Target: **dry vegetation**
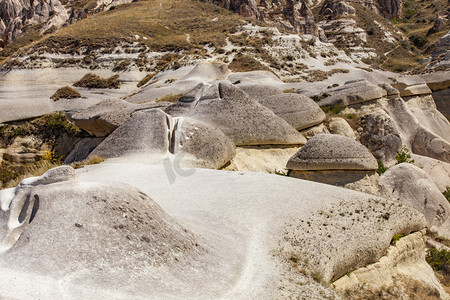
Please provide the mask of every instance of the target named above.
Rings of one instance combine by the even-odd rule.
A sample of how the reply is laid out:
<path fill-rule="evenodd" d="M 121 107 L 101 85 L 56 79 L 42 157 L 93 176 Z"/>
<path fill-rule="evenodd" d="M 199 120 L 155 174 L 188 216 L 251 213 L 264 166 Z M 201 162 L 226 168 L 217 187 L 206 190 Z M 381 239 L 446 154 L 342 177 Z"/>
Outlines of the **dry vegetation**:
<path fill-rule="evenodd" d="M 139 40 L 140 44 L 149 48 L 153 51 L 190 51 L 208 44 L 219 48 L 225 45 L 226 36 L 234 31 L 241 18 L 235 14 L 214 5 L 193 0 L 146 0 L 117 6 L 114 9 L 102 12 L 93 17 L 82 20 L 55 33 L 41 41 L 36 47 L 70 53 L 75 53 L 84 47 L 89 51 L 102 48 L 112 50 L 122 42 L 136 42 L 135 35 L 148 38 Z"/>
<path fill-rule="evenodd" d="M 59 88 L 50 98 L 55 101 L 56 101 L 62 98 L 63 99 L 69 99 L 80 98 L 81 96 L 81 94 L 75 89 L 69 86 L 64 86 L 66 87 Z"/>
<path fill-rule="evenodd" d="M 73 86 L 78 87 L 94 88 L 105 89 L 105 88 L 112 89 L 116 89 L 120 88 L 121 83 L 118 74 L 112 76 L 108 78 L 103 78 L 97 75 L 92 73 L 88 73 L 82 78 L 78 81 L 73 84 Z"/>

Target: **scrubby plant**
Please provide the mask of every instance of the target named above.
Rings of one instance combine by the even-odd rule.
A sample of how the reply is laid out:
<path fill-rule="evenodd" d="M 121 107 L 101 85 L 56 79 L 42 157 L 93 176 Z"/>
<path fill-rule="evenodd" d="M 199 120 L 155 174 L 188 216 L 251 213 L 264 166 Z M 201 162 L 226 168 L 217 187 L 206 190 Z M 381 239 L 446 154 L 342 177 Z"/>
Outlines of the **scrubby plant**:
<path fill-rule="evenodd" d="M 443 194 L 446 198 L 449 203 L 450 201 L 450 186 L 447 186 L 446 189 L 447 190 L 443 192 Z"/>
<path fill-rule="evenodd" d="M 95 88 L 99 88 L 106 89 L 104 88 L 112 89 L 116 89 L 120 88 L 121 83 L 118 74 L 112 76 L 108 78 L 103 78 L 97 75 L 92 73 L 89 73 L 85 75 L 81 79 L 73 84 L 73 86 L 78 87 Z"/>
<path fill-rule="evenodd" d="M 275 169 L 274 174 L 282 176 L 288 176 L 288 172 L 286 171 L 280 170 L 276 170 Z"/>
<path fill-rule="evenodd" d="M 426 260 L 431 267 L 436 271 L 444 271 L 448 272 L 450 268 L 450 251 L 445 250 L 439 250 L 435 248 L 430 248 L 427 253 Z"/>
<path fill-rule="evenodd" d="M 139 87 L 143 86 L 149 82 L 156 74 L 157 73 L 149 73 L 151 74 L 147 74 L 142 80 L 138 82 L 137 87 Z"/>
<path fill-rule="evenodd" d="M 395 158 L 397 161 L 398 162 L 395 164 L 406 163 L 414 164 L 414 160 L 412 158 L 411 160 L 411 155 L 409 150 L 404 144 L 401 149 L 396 153 Z"/>
<path fill-rule="evenodd" d="M 389 169 L 379 160 L 377 160 L 378 166 L 377 170 L 376 172 L 380 175 L 386 172 Z"/>
<path fill-rule="evenodd" d="M 72 87 L 68 86 L 64 86 L 66 87 L 59 88 L 50 98 L 55 101 L 56 101 L 62 98 L 65 99 L 70 99 L 79 98 L 82 96 L 81 95 L 77 90 Z"/>
<path fill-rule="evenodd" d="M 400 239 L 401 238 L 404 236 L 400 234 L 395 234 L 392 239 L 391 241 L 391 245 L 395 245 Z"/>

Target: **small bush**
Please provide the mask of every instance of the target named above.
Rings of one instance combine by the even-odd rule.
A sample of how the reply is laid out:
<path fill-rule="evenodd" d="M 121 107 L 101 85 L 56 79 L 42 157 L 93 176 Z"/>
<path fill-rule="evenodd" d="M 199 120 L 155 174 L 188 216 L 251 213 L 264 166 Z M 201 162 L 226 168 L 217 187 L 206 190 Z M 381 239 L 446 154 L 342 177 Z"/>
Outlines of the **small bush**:
<path fill-rule="evenodd" d="M 81 96 L 81 94 L 75 89 L 69 86 L 64 86 L 66 87 L 59 88 L 50 98 L 55 101 L 56 101 L 62 98 L 63 99 L 71 99 L 80 98 Z"/>
<path fill-rule="evenodd" d="M 447 190 L 443 192 L 443 194 L 446 198 L 449 203 L 450 201 L 450 186 L 447 186 L 446 189 Z"/>
<path fill-rule="evenodd" d="M 112 76 L 108 78 L 103 78 L 97 75 L 92 73 L 88 73 L 81 79 L 72 85 L 76 87 L 97 88 L 103 88 L 116 89 L 120 88 L 121 83 L 119 79 L 119 75 L 117 74 Z"/>
<path fill-rule="evenodd" d="M 232 71 L 237 72 L 244 72 L 260 70 L 268 70 L 268 68 L 257 61 L 253 58 L 249 56 L 240 54 L 239 54 L 234 57 L 233 61 L 229 64 L 229 67 Z"/>
<path fill-rule="evenodd" d="M 427 42 L 427 39 L 425 37 L 415 34 L 413 34 L 409 39 L 416 47 L 420 48 L 424 47 Z"/>
<path fill-rule="evenodd" d="M 396 158 L 397 162 L 396 164 L 405 163 L 409 163 L 414 164 L 414 160 L 411 159 L 411 155 L 410 152 L 405 145 L 404 145 L 399 152 L 395 155 L 395 160 Z"/>
<path fill-rule="evenodd" d="M 444 271 L 450 269 L 450 251 L 444 250 L 439 250 L 435 248 L 431 248 L 430 250 L 429 248 L 426 258 L 426 260 L 431 267 L 436 271 Z"/>
<path fill-rule="evenodd" d="M 391 241 L 391 245 L 395 245 L 400 239 L 401 237 L 402 239 L 403 235 L 397 234 L 395 234 L 392 239 Z"/>
<path fill-rule="evenodd" d="M 376 172 L 380 175 L 386 172 L 388 169 L 389 168 L 385 167 L 381 161 L 377 160 L 378 166 L 378 168 Z"/>

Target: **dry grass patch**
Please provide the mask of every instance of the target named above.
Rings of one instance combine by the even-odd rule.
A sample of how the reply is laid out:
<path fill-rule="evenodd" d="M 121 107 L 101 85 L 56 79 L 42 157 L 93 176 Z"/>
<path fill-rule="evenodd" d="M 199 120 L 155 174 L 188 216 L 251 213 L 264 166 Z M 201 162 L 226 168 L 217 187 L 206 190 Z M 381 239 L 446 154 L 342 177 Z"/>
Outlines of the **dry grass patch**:
<path fill-rule="evenodd" d="M 69 86 L 64 86 L 66 87 L 59 88 L 50 98 L 55 101 L 56 101 L 62 98 L 65 99 L 69 99 L 80 98 L 81 96 L 81 94 L 75 89 Z"/>
<path fill-rule="evenodd" d="M 178 101 L 182 95 L 183 94 L 169 94 L 155 100 L 155 102 L 169 102 L 174 103 Z"/>
<path fill-rule="evenodd" d="M 107 89 L 105 88 L 112 89 L 119 89 L 121 84 L 118 74 L 112 76 L 108 78 L 103 78 L 97 75 L 92 73 L 88 73 L 81 79 L 72 85 L 76 87 L 96 88 Z"/>
<path fill-rule="evenodd" d="M 265 70 L 270 71 L 270 69 L 259 62 L 257 61 L 253 58 L 247 55 L 241 54 L 237 54 L 229 65 L 228 68 L 235 72 L 244 72 L 261 70 Z"/>
<path fill-rule="evenodd" d="M 148 83 L 157 73 L 152 73 L 148 74 L 141 80 L 137 83 L 137 87 L 141 87 Z"/>

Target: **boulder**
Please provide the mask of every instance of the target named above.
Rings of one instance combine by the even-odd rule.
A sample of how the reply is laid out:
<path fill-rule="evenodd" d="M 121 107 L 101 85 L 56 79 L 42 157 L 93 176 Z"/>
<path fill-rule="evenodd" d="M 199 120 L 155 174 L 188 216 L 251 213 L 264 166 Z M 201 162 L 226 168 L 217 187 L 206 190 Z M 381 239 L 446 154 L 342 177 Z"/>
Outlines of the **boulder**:
<path fill-rule="evenodd" d="M 64 161 L 65 164 L 69 164 L 85 160 L 88 156 L 104 139 L 102 138 L 83 138 L 75 144 L 75 146 L 68 156 L 66 158 Z"/>
<path fill-rule="evenodd" d="M 293 156 L 289 160 L 285 169 L 289 169 L 288 175 L 292 177 L 341 186 L 360 181 L 369 176 L 374 175 L 378 166 L 376 160 L 368 150 L 362 145 L 353 139 L 341 135 L 333 134 L 318 134 L 313 137 Z"/>
<path fill-rule="evenodd" d="M 428 35 L 439 32 L 444 29 L 445 26 L 447 22 L 447 19 L 443 17 L 438 15 L 435 20 L 433 25 L 427 33 L 427 35 Z"/>
<path fill-rule="evenodd" d="M 258 145 L 273 144 L 277 145 L 290 144 L 303 144 L 306 142 L 305 138 L 284 120 L 249 96 L 243 91 L 237 87 L 228 83 L 223 82 L 218 84 L 201 84 L 180 98 L 178 102 L 167 108 L 166 112 L 174 117 L 180 116 L 193 118 L 215 126 L 228 136 L 236 145 Z"/>
<path fill-rule="evenodd" d="M 117 128 L 128 120 L 133 112 L 140 110 L 152 108 L 164 108 L 168 104 L 151 102 L 140 104 L 135 104 L 122 100 L 114 99 L 116 100 L 105 100 L 93 106 L 71 115 L 71 120 L 80 128 L 86 131 L 91 135 L 97 137 L 103 137 L 107 136 Z"/>
<path fill-rule="evenodd" d="M 245 92 L 251 97 L 259 102 L 260 100 L 268 98 L 275 95 L 280 95 L 284 93 L 279 89 L 275 87 L 269 85 L 253 84 L 238 84 L 240 85 L 236 85 L 243 90 Z"/>
<path fill-rule="evenodd" d="M 263 98 L 259 98 L 258 102 L 273 111 L 278 116 L 282 118 L 293 127 L 298 130 L 300 130 L 319 124 L 324 120 L 326 116 L 322 109 L 311 99 L 305 96 L 292 93 L 283 93 Z"/>
<path fill-rule="evenodd" d="M 400 16 L 403 6 L 403 1 L 399 0 L 378 0 L 378 1 L 380 8 L 380 12 L 381 12 L 391 18 Z"/>
<path fill-rule="evenodd" d="M 412 294 L 418 297 L 432 294 L 445 299 L 446 292 L 437 279 L 431 267 L 424 259 L 426 248 L 426 234 L 425 229 L 405 236 L 390 245 L 385 255 L 375 263 L 364 266 L 347 274 L 332 283 L 333 287 L 342 292 L 355 298 L 363 298 L 383 294 L 382 290 L 388 289 L 391 292 L 389 296 L 393 298 L 400 298 L 406 294 Z M 417 271 L 411 272 L 412 268 Z"/>
<path fill-rule="evenodd" d="M 367 113 L 361 117 L 360 122 L 362 130 L 360 133 L 360 137 L 359 141 L 365 146 L 366 146 L 376 159 L 381 161 L 384 164 L 391 164 L 394 160 L 396 153 L 401 149 L 403 142 L 395 122 L 383 109 L 377 109 L 368 113 Z"/>
<path fill-rule="evenodd" d="M 109 136 L 91 153 L 88 157 L 98 156 L 106 158 L 113 158 L 129 156 L 152 162 L 159 162 L 169 155 L 178 155 L 180 166 L 187 167 L 220 168 L 232 159 L 235 153 L 235 146 L 223 132 L 211 125 L 191 118 L 179 117 L 173 118 L 159 109 L 152 109 L 134 113 L 128 121 Z"/>
<path fill-rule="evenodd" d="M 233 158 L 235 154 L 235 147 L 233 143 L 223 132 L 209 124 L 190 118 L 174 118 L 175 125 L 172 134 L 173 154 L 177 155 L 183 153 L 189 157 L 183 159 L 180 166 L 197 167 L 216 169 L 221 168 Z"/>
<path fill-rule="evenodd" d="M 449 185 L 450 187 L 450 164 L 439 160 L 424 156 L 412 154 L 412 159 L 414 160 L 414 164 L 420 168 L 425 171 L 425 172 L 430 178 L 434 183 L 439 190 L 439 191 L 444 192 Z"/>
<path fill-rule="evenodd" d="M 450 88 L 450 71 L 444 71 L 440 72 L 435 72 L 422 75 L 421 77 L 426 83 L 429 88 L 434 92 L 435 92 L 443 90 L 448 89 Z"/>
<path fill-rule="evenodd" d="M 291 158 L 287 164 L 287 168 L 291 170 L 376 170 L 378 166 L 376 160 L 366 147 L 353 139 L 344 136 L 333 134 L 318 134 L 313 137 Z"/>
<path fill-rule="evenodd" d="M 161 109 L 152 109 L 150 110 L 137 112 L 133 114 L 131 118 L 111 134 L 92 151 L 89 157 L 96 156 L 107 158 L 122 157 L 126 155 L 139 154 L 163 155 L 168 151 L 169 145 L 169 129 L 168 125 L 169 121 L 168 117 Z"/>
<path fill-rule="evenodd" d="M 365 80 L 361 80 L 357 81 L 350 81 L 339 87 L 334 88 L 330 89 L 325 92 L 315 93 L 309 96 L 317 102 L 321 107 L 326 106 L 341 105 L 345 106 L 362 103 L 378 99 L 387 96 L 386 90 Z"/>
<path fill-rule="evenodd" d="M 425 84 L 420 84 L 418 85 L 414 85 L 405 87 L 404 89 L 400 91 L 400 96 L 402 97 L 406 97 L 422 95 L 430 95 L 432 92 L 429 87 Z"/>
<path fill-rule="evenodd" d="M 391 168 L 380 177 L 380 184 L 386 192 L 386 195 L 392 199 L 414 208 L 424 214 L 429 228 L 435 227 L 438 228 L 442 226 L 447 229 L 450 224 L 450 204 L 442 194 L 428 175 L 424 171 L 412 164 L 408 163 L 401 163 Z M 443 234 L 445 238 L 450 238 L 450 230 Z"/>
<path fill-rule="evenodd" d="M 104 285 L 106 281 L 113 282 L 116 288 L 130 284 L 129 279 L 130 275 L 139 273 L 142 267 L 155 267 L 172 262 L 178 262 L 186 256 L 199 252 L 200 247 L 195 236 L 163 211 L 159 205 L 144 193 L 128 185 L 120 183 L 79 182 L 73 177 L 74 171 L 70 166 L 51 170 L 33 182 L 32 186 L 21 184 L 12 190 L 4 190 L 0 192 L 3 216 L 0 220 L 0 250 L 1 260 L 0 267 L 7 267 L 23 270 L 49 277 L 68 278 L 78 272 L 82 272 L 82 278 L 88 277 L 91 285 Z M 104 273 L 115 274 L 114 279 L 107 279 Z M 129 283 L 118 283 L 125 281 Z"/>
<path fill-rule="evenodd" d="M 328 127 L 330 131 L 331 132 L 329 133 L 342 135 L 353 139 L 356 139 L 355 133 L 351 127 L 345 119 L 338 117 L 333 117 L 335 118 L 331 118 L 328 122 Z"/>
<path fill-rule="evenodd" d="M 385 102 L 380 102 L 383 109 L 390 117 L 394 121 L 403 143 L 415 153 L 421 155 L 427 156 L 448 162 L 450 145 L 447 139 L 450 135 L 450 125 L 446 119 L 437 110 L 431 96 L 424 97 L 412 97 L 406 103 L 402 98 L 390 99 Z"/>

